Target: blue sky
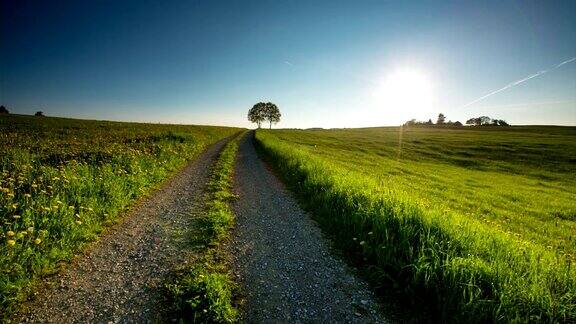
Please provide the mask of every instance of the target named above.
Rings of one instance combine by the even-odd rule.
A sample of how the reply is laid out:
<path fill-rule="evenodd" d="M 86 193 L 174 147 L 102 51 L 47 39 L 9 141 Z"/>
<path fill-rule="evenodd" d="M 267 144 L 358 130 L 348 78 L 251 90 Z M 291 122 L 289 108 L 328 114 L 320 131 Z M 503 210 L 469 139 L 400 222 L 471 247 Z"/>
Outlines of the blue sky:
<path fill-rule="evenodd" d="M 29 114 L 42 109 L 47 115 L 116 120 L 248 126 L 246 111 L 259 100 L 273 101 L 280 107 L 283 117 L 279 127 L 350 127 L 396 125 L 410 118 L 429 119 L 442 112 L 451 120 L 462 120 L 480 115 L 505 119 L 514 124 L 551 124 L 576 125 L 576 60 L 554 68 L 576 56 L 576 1 L 189 1 L 2 1 L 0 13 L 0 102 L 13 112 Z M 476 99 L 544 70 L 548 71 L 470 105 Z"/>

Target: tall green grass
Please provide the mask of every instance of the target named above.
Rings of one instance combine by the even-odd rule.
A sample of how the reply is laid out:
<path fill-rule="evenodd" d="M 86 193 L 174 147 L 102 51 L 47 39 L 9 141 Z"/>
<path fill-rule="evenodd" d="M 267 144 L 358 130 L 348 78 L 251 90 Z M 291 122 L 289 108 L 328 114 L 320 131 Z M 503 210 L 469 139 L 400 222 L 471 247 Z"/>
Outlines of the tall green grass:
<path fill-rule="evenodd" d="M 468 209 L 493 207 L 489 188 L 478 188 L 478 200 L 472 201 L 451 197 L 452 191 L 436 191 L 422 187 L 423 192 L 416 193 L 420 185 L 434 184 L 449 187 L 458 181 L 449 177 L 442 182 L 442 171 L 458 172 L 453 168 L 460 168 L 461 181 L 482 179 L 476 172 L 485 172 L 505 178 L 514 172 L 514 159 L 506 155 L 507 163 L 485 156 L 467 157 L 478 164 L 474 170 L 450 160 L 456 156 L 450 151 L 467 140 L 497 145 L 508 135 L 491 133 L 460 133 L 449 130 L 412 130 L 424 133 L 433 140 L 427 141 L 416 134 L 403 134 L 396 128 L 393 136 L 387 135 L 388 129 L 321 131 L 257 131 L 255 143 L 315 216 L 322 227 L 334 236 L 336 244 L 350 253 L 377 286 L 396 287 L 396 291 L 408 299 L 429 305 L 427 310 L 436 320 L 462 322 L 513 321 L 576 321 L 576 271 L 572 265 L 574 258 L 565 252 L 575 250 L 570 244 L 554 248 L 547 245 L 548 239 L 528 240 L 490 220 L 467 213 Z M 410 179 L 410 184 L 399 180 L 399 184 L 387 186 L 390 180 L 381 178 L 380 169 L 405 172 Z M 444 154 L 438 156 L 427 156 L 425 146 L 434 142 L 435 136 L 437 145 L 443 145 Z M 537 166 L 519 173 L 524 178 L 547 172 L 546 166 L 539 171 Z M 403 152 L 399 152 L 399 134 L 419 139 L 407 140 Z M 556 219 L 547 227 L 555 227 L 553 222 L 564 221 L 563 228 L 574 229 L 574 225 L 563 219 Z M 435 173 L 419 173 L 425 159 L 428 172 L 437 168 Z M 498 221 L 509 222 L 522 218 L 520 214 Z M 493 219 L 498 219 L 499 205 L 495 203 Z M 572 210 L 573 206 L 568 199 L 561 207 Z M 555 202 L 540 202 L 542 211 Z M 526 190 L 521 182 L 515 184 L 519 191 Z M 539 135 L 519 134 L 533 140 Z M 558 135 L 557 142 L 560 146 L 566 139 Z M 570 184 L 574 175 L 565 174 Z M 521 228 L 519 222 L 508 228 Z M 568 238 L 575 234 L 562 232 Z M 453 207 L 449 202 L 461 202 Z M 562 180 L 554 185 L 563 186 Z M 573 166 L 563 164 L 568 170 Z"/>
<path fill-rule="evenodd" d="M 163 125 L 90 121 L 55 118 L 41 118 L 26 116 L 9 115 L 0 117 L 0 251 L 0 314 L 8 316 L 26 296 L 33 280 L 57 270 L 61 262 L 70 259 L 86 243 L 96 238 L 106 225 L 112 223 L 137 199 L 151 192 L 168 177 L 198 155 L 209 145 L 239 131 L 235 128 L 203 126 Z"/>
<path fill-rule="evenodd" d="M 201 255 L 188 266 L 181 269 L 175 281 L 167 285 L 169 296 L 175 309 L 177 316 L 181 321 L 197 323 L 226 323 L 235 322 L 238 318 L 238 312 L 233 303 L 233 294 L 236 286 L 229 273 L 224 252 L 217 248 L 220 242 L 226 237 L 234 222 L 234 216 L 229 205 L 230 200 L 234 198 L 232 191 L 232 179 L 240 135 L 225 146 L 212 170 L 206 198 L 205 214 L 199 221 L 199 231 L 194 231 L 193 241 L 199 244 L 203 244 L 203 250 L 199 251 Z"/>

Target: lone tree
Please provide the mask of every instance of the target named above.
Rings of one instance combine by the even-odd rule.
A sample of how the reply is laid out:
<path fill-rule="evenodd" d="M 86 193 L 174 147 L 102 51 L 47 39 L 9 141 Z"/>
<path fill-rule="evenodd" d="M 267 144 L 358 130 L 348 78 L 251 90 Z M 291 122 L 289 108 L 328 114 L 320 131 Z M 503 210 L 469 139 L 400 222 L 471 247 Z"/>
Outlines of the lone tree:
<path fill-rule="evenodd" d="M 43 117 L 44 115 L 42 111 L 37 111 L 35 114 L 35 116 L 39 117 Z"/>
<path fill-rule="evenodd" d="M 266 120 L 265 114 L 266 104 L 262 102 L 260 102 L 256 104 L 249 110 L 248 115 L 248 120 L 253 123 L 257 124 L 258 128 L 262 128 L 261 127 L 262 122 Z"/>
<path fill-rule="evenodd" d="M 439 125 L 445 124 L 446 118 L 444 114 L 442 113 L 441 112 L 438 116 L 437 123 Z"/>
<path fill-rule="evenodd" d="M 274 104 L 270 102 L 269 102 L 265 104 L 264 116 L 269 123 L 269 127 L 271 130 L 272 123 L 277 124 L 280 120 L 281 114 L 278 107 Z"/>
<path fill-rule="evenodd" d="M 248 113 L 248 119 L 249 121 L 257 124 L 260 129 L 262 122 L 267 121 L 270 123 L 270 129 L 273 123 L 278 123 L 280 120 L 281 114 L 277 106 L 270 102 L 265 103 L 259 102 L 250 109 Z"/>
<path fill-rule="evenodd" d="M 0 105 L 0 114 L 9 114 L 9 112 L 6 107 L 2 105 L 1 107 Z"/>

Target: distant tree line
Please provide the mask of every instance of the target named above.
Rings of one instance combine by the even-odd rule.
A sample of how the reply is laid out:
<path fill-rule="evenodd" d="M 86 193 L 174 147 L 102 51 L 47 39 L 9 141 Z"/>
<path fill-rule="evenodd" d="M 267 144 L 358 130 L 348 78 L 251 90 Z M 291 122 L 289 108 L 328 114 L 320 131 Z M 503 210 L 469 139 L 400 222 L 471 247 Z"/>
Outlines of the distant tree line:
<path fill-rule="evenodd" d="M 468 119 L 466 122 L 467 125 L 478 126 L 510 126 L 505 120 L 499 119 L 493 119 L 487 116 L 480 116 L 482 117 L 472 118 Z"/>
<path fill-rule="evenodd" d="M 459 121 L 453 122 L 450 120 L 446 121 L 446 116 L 442 113 L 440 113 L 435 123 L 430 119 L 427 121 L 417 121 L 416 119 L 412 119 L 406 122 L 404 126 L 453 126 L 460 127 L 464 125 Z M 489 117 L 485 116 L 480 116 L 482 117 L 472 118 L 467 120 L 465 125 L 476 126 L 510 126 L 505 120 L 499 119 L 493 119 Z"/>
<path fill-rule="evenodd" d="M 257 125 L 260 129 L 263 122 L 268 121 L 270 129 L 273 124 L 280 122 L 281 114 L 278 107 L 274 104 L 270 102 L 265 103 L 259 102 L 250 109 L 248 113 L 248 121 L 258 124 Z"/>
<path fill-rule="evenodd" d="M 8 113 L 10 113 L 8 109 L 3 105 L 0 105 L 0 115 L 10 114 Z M 44 113 L 41 111 L 37 111 L 33 116 L 44 117 Z"/>

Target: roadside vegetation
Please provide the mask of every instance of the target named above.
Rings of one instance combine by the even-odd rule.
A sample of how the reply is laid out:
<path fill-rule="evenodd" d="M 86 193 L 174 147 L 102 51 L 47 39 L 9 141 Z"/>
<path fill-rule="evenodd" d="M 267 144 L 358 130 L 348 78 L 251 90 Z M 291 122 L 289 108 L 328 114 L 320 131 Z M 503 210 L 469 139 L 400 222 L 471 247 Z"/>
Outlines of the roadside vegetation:
<path fill-rule="evenodd" d="M 232 191 L 232 181 L 239 139 L 244 135 L 239 135 L 236 139 L 232 140 L 223 148 L 213 169 L 207 191 L 205 213 L 199 222 L 199 230 L 194 232 L 193 242 L 200 246 L 200 256 L 193 260 L 190 266 L 186 266 L 180 269 L 174 282 L 167 285 L 169 295 L 179 319 L 185 322 L 202 323 L 211 322 L 222 323 L 235 322 L 238 317 L 238 312 L 233 303 L 233 293 L 236 288 L 230 275 L 226 260 L 225 252 L 218 248 L 219 244 L 227 237 L 234 222 L 234 216 L 228 202 L 235 197 Z"/>
<path fill-rule="evenodd" d="M 576 172 L 576 128 L 565 127 L 400 128 L 399 127 L 339 130 L 257 130 L 255 143 L 325 230 L 333 236 L 336 245 L 343 249 L 376 286 L 383 290 L 394 289 L 410 307 L 424 307 L 423 312 L 437 320 L 454 322 L 519 321 L 576 321 Z"/>
<path fill-rule="evenodd" d="M 202 126 L 162 125 L 81 120 L 13 115 L 0 115 L 0 313 L 8 316 L 26 296 L 34 280 L 56 271 L 62 261 L 68 260 L 86 243 L 95 239 L 105 226 L 115 222 L 121 214 L 125 210 L 139 198 L 151 192 L 172 174 L 183 167 L 212 143 L 238 132 L 237 128 Z"/>

